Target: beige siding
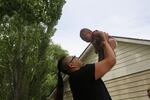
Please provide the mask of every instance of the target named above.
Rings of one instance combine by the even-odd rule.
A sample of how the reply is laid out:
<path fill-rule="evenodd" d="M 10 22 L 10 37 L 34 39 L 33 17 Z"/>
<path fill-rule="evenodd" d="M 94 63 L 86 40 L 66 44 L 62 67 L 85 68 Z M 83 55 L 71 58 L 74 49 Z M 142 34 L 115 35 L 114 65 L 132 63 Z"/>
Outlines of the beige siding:
<path fill-rule="evenodd" d="M 64 96 L 64 100 L 72 100 L 72 93 L 70 92 L 71 90 L 70 89 L 69 82 L 67 80 L 65 83 Z"/>
<path fill-rule="evenodd" d="M 110 72 L 106 74 L 103 78 L 104 80 L 108 80 L 119 77 L 124 76 L 135 73 L 146 70 L 150 69 L 150 47 L 149 45 L 145 45 L 137 44 L 127 43 L 119 42 L 118 45 L 117 49 L 114 51 L 116 51 L 116 55 L 117 61 L 116 65 L 112 68 Z"/>
<path fill-rule="evenodd" d="M 113 100 L 149 100 L 147 96 L 146 89 L 147 91 L 147 89 L 150 85 L 150 70 L 145 71 L 141 72 L 134 74 L 133 74 L 126 76 L 114 79 L 107 81 L 105 81 L 105 83 L 111 96 Z"/>

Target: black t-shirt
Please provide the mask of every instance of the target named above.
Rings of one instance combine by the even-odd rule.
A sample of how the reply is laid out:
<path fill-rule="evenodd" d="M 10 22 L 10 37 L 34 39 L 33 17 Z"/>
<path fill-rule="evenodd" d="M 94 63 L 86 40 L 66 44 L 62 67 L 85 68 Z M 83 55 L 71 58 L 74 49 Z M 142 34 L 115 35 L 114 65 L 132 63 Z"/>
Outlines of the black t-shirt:
<path fill-rule="evenodd" d="M 97 80 L 95 80 L 95 64 L 88 64 L 86 65 L 79 70 L 72 73 L 69 78 L 70 87 L 73 95 L 73 100 L 112 100 L 106 88 L 104 83 L 101 78 Z"/>

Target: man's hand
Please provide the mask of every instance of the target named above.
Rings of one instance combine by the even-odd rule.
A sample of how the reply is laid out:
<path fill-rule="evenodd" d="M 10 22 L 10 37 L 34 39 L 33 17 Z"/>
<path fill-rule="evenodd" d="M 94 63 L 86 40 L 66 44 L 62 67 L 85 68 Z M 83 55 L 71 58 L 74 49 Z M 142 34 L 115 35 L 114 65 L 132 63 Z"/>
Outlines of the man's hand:
<path fill-rule="evenodd" d="M 112 49 L 114 50 L 116 48 L 117 44 L 117 42 L 114 38 L 110 37 L 109 39 L 109 43 Z"/>
<path fill-rule="evenodd" d="M 104 41 L 104 32 L 103 31 L 95 30 L 94 32 L 93 30 L 93 35 L 99 38 L 99 41 Z"/>
<path fill-rule="evenodd" d="M 116 57 L 114 52 L 109 43 L 109 38 L 108 34 L 109 33 L 103 32 L 104 39 L 103 43 L 104 57 L 101 61 L 100 59 L 99 62 L 95 63 L 95 80 L 99 79 L 100 78 L 108 72 L 116 63 Z"/>
<path fill-rule="evenodd" d="M 98 37 L 100 37 L 100 39 L 103 43 L 105 40 L 109 42 L 110 45 L 113 50 L 115 49 L 117 45 L 117 41 L 115 40 L 116 39 L 108 35 L 108 33 L 102 31 L 96 30 L 92 33 Z M 102 43 L 102 45 L 103 45 L 103 44 Z"/>

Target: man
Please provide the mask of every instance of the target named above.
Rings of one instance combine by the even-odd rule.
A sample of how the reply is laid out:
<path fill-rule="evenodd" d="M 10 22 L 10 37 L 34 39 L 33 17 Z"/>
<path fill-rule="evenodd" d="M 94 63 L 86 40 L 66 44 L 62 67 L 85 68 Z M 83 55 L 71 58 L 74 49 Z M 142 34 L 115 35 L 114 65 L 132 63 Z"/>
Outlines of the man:
<path fill-rule="evenodd" d="M 91 30 L 87 28 L 84 28 L 80 30 L 80 35 L 81 39 L 87 42 L 91 42 L 94 47 L 95 51 L 95 53 L 98 53 L 99 55 L 99 60 L 102 60 L 104 57 L 102 45 L 103 37 L 102 38 L 101 33 L 104 33 L 101 31 L 96 30 L 92 32 Z M 112 37 L 109 36 L 109 43 L 113 50 L 115 49 L 117 44 L 116 40 Z"/>
<path fill-rule="evenodd" d="M 63 100 L 63 80 L 61 76 L 61 72 L 62 72 L 69 75 L 69 80 L 70 86 L 73 96 L 73 100 L 111 100 L 111 98 L 106 88 L 101 79 L 115 64 L 116 62 L 116 60 L 114 52 L 111 47 L 109 43 L 108 34 L 107 34 L 104 32 L 102 32 L 101 35 L 103 39 L 102 43 L 102 47 L 104 50 L 104 54 L 105 58 L 102 61 L 90 64 L 88 64 L 84 65 L 77 57 L 73 56 L 68 56 L 61 58 L 58 62 L 58 78 L 57 89 L 56 93 L 55 100 Z"/>

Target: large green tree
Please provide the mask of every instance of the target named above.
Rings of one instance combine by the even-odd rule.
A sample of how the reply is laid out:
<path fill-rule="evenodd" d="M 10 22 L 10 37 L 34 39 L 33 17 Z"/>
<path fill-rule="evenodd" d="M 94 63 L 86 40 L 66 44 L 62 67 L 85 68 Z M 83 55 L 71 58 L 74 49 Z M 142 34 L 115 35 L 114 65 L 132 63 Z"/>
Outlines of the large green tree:
<path fill-rule="evenodd" d="M 56 29 L 54 28 L 60 18 L 63 6 L 65 2 L 64 0 L 0 0 L 0 57 L 0 89 L 1 87 L 0 96 L 0 100 L 40 100 L 45 98 L 49 94 L 51 89 L 50 87 L 52 82 L 54 85 L 55 81 L 51 81 L 55 78 L 56 69 L 55 71 L 56 64 L 56 60 L 61 56 L 62 56 L 68 53 L 58 45 L 54 45 L 50 39 L 53 35 Z"/>

